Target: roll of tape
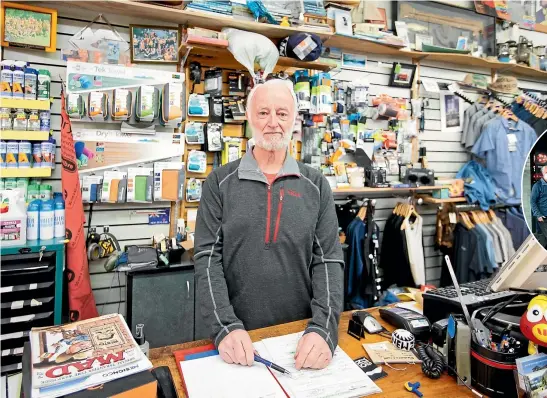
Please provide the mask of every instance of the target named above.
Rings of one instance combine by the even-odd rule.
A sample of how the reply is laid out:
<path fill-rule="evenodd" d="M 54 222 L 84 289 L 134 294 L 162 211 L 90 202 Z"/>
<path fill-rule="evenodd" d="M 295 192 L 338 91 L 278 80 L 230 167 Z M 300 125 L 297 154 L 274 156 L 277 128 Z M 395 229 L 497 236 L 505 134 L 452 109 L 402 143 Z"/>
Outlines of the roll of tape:
<path fill-rule="evenodd" d="M 408 331 L 404 329 L 396 329 L 392 334 L 392 344 L 399 349 L 410 351 L 413 347 L 414 349 L 415 340 L 414 336 Z"/>

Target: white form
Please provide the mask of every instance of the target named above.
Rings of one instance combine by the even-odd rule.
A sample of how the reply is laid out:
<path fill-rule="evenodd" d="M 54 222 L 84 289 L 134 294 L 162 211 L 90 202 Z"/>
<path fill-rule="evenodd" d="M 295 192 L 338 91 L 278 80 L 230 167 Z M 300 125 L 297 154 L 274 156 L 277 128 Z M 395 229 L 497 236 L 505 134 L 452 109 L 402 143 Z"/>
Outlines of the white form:
<path fill-rule="evenodd" d="M 256 362 L 250 367 L 225 363 L 219 355 L 179 362 L 181 367 L 189 398 L 286 398 L 285 394 L 275 379 L 264 365 Z"/>
<path fill-rule="evenodd" d="M 364 373 L 340 347 L 336 348 L 332 361 L 327 368 L 320 370 L 305 369 L 299 371 L 294 368 L 295 361 L 294 356 L 298 341 L 304 332 L 300 332 L 293 334 L 262 340 L 261 344 L 255 344 L 255 347 L 261 356 L 268 359 L 292 373 L 292 378 L 274 371 L 274 374 L 291 398 L 324 398 L 328 397 L 345 398 L 359 397 L 382 392 L 380 388 Z"/>

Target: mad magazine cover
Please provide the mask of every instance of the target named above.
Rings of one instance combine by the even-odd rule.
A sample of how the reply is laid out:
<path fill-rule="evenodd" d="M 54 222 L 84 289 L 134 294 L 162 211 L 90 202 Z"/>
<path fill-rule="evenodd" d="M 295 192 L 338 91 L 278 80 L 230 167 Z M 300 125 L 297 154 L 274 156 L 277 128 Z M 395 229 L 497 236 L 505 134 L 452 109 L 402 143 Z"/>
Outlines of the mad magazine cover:
<path fill-rule="evenodd" d="M 112 314 L 64 325 L 39 328 L 33 328 L 30 335 L 32 366 L 32 387 L 44 387 L 67 382 L 107 370 L 114 370 L 139 360 L 143 354 L 134 340 L 124 319 L 118 314 Z"/>

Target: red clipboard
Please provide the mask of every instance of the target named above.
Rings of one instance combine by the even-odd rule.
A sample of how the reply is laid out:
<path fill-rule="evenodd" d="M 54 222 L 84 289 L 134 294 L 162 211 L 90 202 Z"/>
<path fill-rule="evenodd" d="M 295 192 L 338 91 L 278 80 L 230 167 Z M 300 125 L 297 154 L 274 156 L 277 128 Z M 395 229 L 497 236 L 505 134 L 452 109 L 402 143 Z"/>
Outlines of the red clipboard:
<path fill-rule="evenodd" d="M 178 350 L 173 352 L 179 373 L 181 377 L 182 382 L 182 386 L 186 397 L 191 398 L 188 393 L 184 377 L 180 363 L 181 361 L 185 361 L 188 355 L 200 353 L 213 350 L 217 350 L 213 343 L 208 345 L 182 350 Z M 271 369 L 267 368 L 271 375 L 275 380 L 287 398 L 291 398 L 287 392 L 283 387 Z"/>

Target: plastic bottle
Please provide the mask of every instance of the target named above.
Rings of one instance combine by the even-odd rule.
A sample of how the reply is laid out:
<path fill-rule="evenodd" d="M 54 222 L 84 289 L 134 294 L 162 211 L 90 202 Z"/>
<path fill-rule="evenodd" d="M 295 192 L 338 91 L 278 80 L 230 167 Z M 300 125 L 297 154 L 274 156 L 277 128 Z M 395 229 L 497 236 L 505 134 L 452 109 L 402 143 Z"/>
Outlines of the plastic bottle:
<path fill-rule="evenodd" d="M 40 69 L 38 72 L 38 86 L 37 99 L 42 100 L 50 100 L 50 85 L 51 81 L 50 72 L 44 69 Z"/>
<path fill-rule="evenodd" d="M 40 199 L 44 201 L 51 200 L 52 198 L 52 187 L 51 185 L 43 184 L 41 185 L 40 186 Z"/>
<path fill-rule="evenodd" d="M 40 200 L 40 185 L 31 183 L 28 187 L 27 192 L 27 199 L 28 201 L 37 200 L 35 199 Z"/>
<path fill-rule="evenodd" d="M 13 73 L 12 68 L 13 61 L 7 60 L 1 61 L 0 82 L 0 97 L 7 97 L 12 98 L 13 77 Z"/>
<path fill-rule="evenodd" d="M 18 160 L 18 167 L 21 168 L 29 168 L 31 167 L 32 155 L 32 144 L 28 141 L 21 141 L 20 143 L 19 141 Z"/>
<path fill-rule="evenodd" d="M 52 170 L 55 170 L 56 164 L 56 141 L 51 135 L 49 139 L 51 154 L 51 166 Z"/>
<path fill-rule="evenodd" d="M 24 98 L 24 90 L 25 74 L 23 69 L 26 65 L 26 63 L 22 61 L 16 61 L 13 69 L 12 92 L 12 98 Z"/>
<path fill-rule="evenodd" d="M 41 200 L 34 200 L 29 203 L 27 210 L 27 232 L 26 232 L 28 240 L 37 240 L 40 238 L 39 231 L 39 224 L 40 214 Z"/>
<path fill-rule="evenodd" d="M 47 201 L 42 201 L 40 210 L 39 219 L 39 235 L 41 240 L 46 240 L 53 239 L 54 235 L 54 200 L 45 200 Z"/>
<path fill-rule="evenodd" d="M 13 118 L 13 130 L 24 131 L 28 130 L 27 129 L 28 121 L 27 116 L 23 108 L 18 108 L 15 113 L 14 117 Z"/>
<path fill-rule="evenodd" d="M 33 166 L 34 168 L 38 168 L 41 167 L 42 159 L 42 154 L 41 143 L 33 143 L 32 146 Z"/>
<path fill-rule="evenodd" d="M 42 111 L 39 113 L 40 123 L 40 131 L 50 131 L 50 112 L 48 111 Z"/>
<path fill-rule="evenodd" d="M 39 115 L 38 111 L 34 110 L 31 110 L 28 117 L 27 126 L 27 130 L 30 131 L 40 131 L 40 122 Z"/>
<path fill-rule="evenodd" d="M 0 130 L 11 130 L 12 128 L 12 123 L 11 110 L 10 108 L 2 107 L 4 108 L 0 108 Z"/>
<path fill-rule="evenodd" d="M 65 238 L 65 204 L 61 193 L 54 193 L 54 205 L 55 203 L 54 212 L 54 238 Z"/>
<path fill-rule="evenodd" d="M 5 167 L 6 165 L 6 159 L 7 147 L 7 143 L 4 141 L 0 141 L 0 167 Z"/>
<path fill-rule="evenodd" d="M 37 87 L 38 83 L 37 78 L 37 73 L 38 73 L 35 69 L 26 67 L 24 70 L 25 85 L 24 86 L 24 98 L 29 100 L 33 100 L 37 99 Z"/>
<path fill-rule="evenodd" d="M 9 168 L 17 168 L 18 166 L 18 160 L 19 146 L 18 142 L 14 141 L 8 141 L 6 147 L 6 167 Z"/>
<path fill-rule="evenodd" d="M 29 180 L 28 178 L 20 177 L 21 178 L 17 178 L 17 190 L 18 188 L 21 192 L 26 202 L 27 198 L 28 188 L 29 184 Z"/>
<path fill-rule="evenodd" d="M 6 178 L 5 181 L 5 189 L 16 189 L 17 187 L 17 179 L 15 178 Z"/>
<path fill-rule="evenodd" d="M 2 227 L 0 230 L 0 244 L 2 248 L 14 246 L 26 245 L 26 232 L 27 218 L 25 201 L 18 190 L 5 190 L 0 192 L 0 203 L 2 203 Z"/>

